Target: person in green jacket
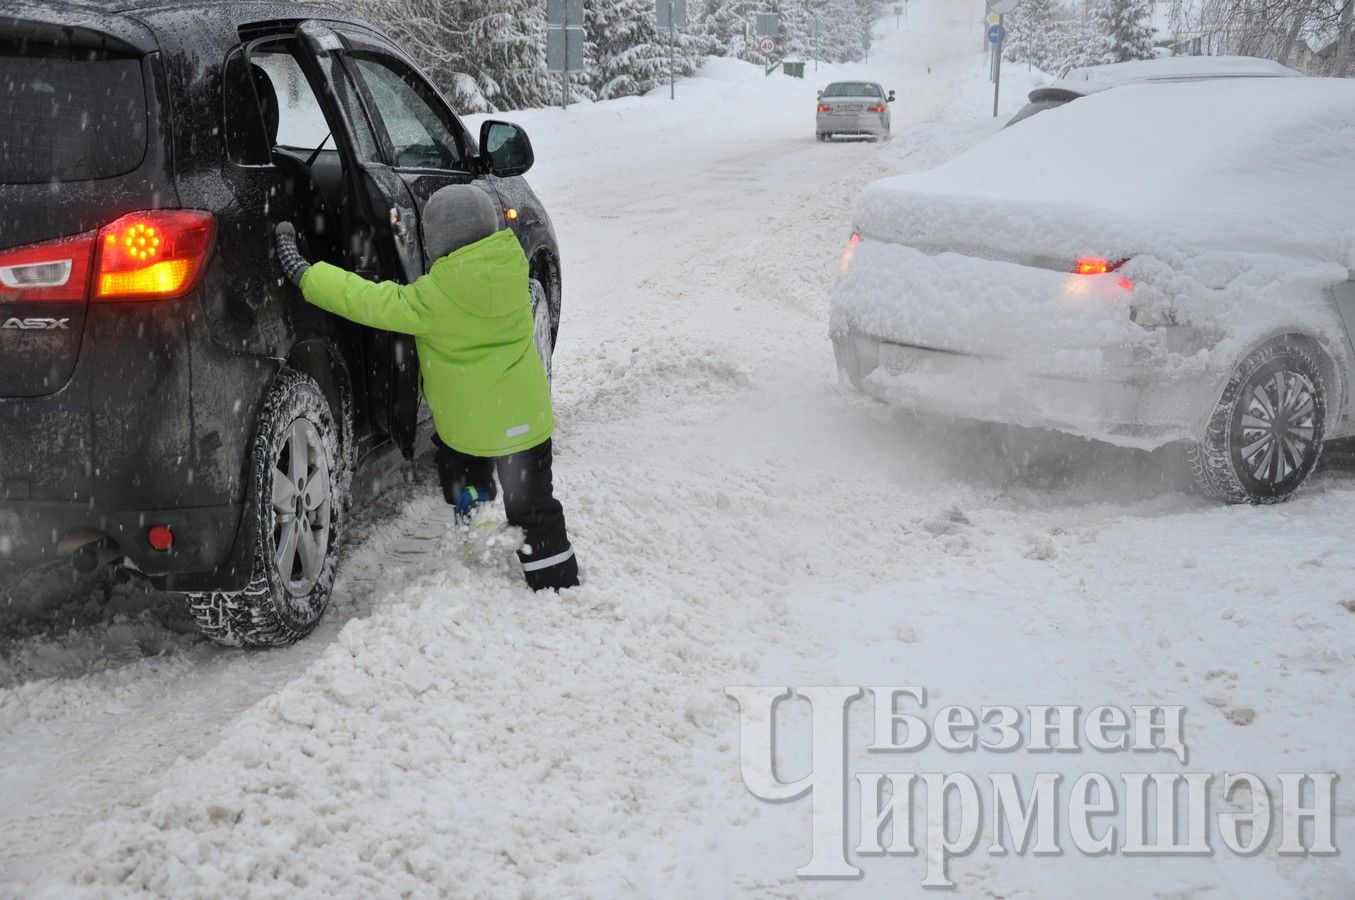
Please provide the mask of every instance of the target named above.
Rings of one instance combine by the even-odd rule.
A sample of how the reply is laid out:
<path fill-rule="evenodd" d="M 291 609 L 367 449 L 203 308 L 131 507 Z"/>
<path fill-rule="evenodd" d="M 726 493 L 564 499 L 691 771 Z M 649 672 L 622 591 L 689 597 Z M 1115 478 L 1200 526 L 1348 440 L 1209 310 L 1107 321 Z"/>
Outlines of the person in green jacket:
<path fill-rule="evenodd" d="M 362 325 L 415 336 L 423 393 L 434 418 L 436 461 L 444 496 L 467 523 L 476 508 L 495 499 L 495 470 L 502 488 L 508 523 L 523 530 L 526 542 L 519 554 L 527 582 L 533 590 L 569 588 L 578 584 L 578 565 L 567 535 L 563 509 L 553 494 L 552 447 L 554 421 L 548 376 L 535 345 L 527 260 L 515 234 L 503 226 L 495 203 L 482 191 L 468 184 L 441 188 L 428 200 L 421 219 L 429 258 L 436 260 L 425 275 L 408 285 L 391 282 L 374 283 L 325 262 L 309 263 L 298 249 L 294 225 L 286 221 L 277 226 L 278 253 L 284 272 L 309 303 Z"/>

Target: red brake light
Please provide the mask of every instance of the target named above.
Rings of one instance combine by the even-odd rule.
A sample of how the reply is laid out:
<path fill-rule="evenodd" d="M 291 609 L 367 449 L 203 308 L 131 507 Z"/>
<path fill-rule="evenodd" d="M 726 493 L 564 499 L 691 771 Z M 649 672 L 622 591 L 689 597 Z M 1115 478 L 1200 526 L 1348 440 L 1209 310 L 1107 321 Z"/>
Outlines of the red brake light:
<path fill-rule="evenodd" d="M 874 113 L 883 113 L 885 110 L 885 106 L 881 104 L 878 104 L 867 107 L 867 112 Z"/>
<path fill-rule="evenodd" d="M 97 243 L 98 256 L 93 291 L 93 300 L 167 299 L 183 296 L 195 287 L 211 247 L 214 230 L 214 218 L 210 213 L 194 210 L 154 210 L 129 214 L 118 219 L 100 231 Z"/>
<path fill-rule="evenodd" d="M 0 301 L 84 302 L 95 242 L 95 232 L 86 233 L 35 244 L 0 253 Z"/>
<path fill-rule="evenodd" d="M 852 264 L 856 250 L 862 239 L 860 233 L 853 233 L 849 239 L 848 243 L 843 255 L 840 268 L 843 275 L 847 274 Z"/>
<path fill-rule="evenodd" d="M 1098 257 L 1082 257 L 1077 260 L 1073 273 L 1080 275 L 1098 276 L 1108 274 L 1119 270 L 1127 260 L 1112 261 Z M 1130 292 L 1134 291 L 1134 282 L 1127 277 L 1122 277 L 1115 283 L 1126 291 Z"/>
<path fill-rule="evenodd" d="M 817 112 L 824 113 L 833 111 L 833 107 L 829 105 L 821 104 L 817 106 Z"/>
<path fill-rule="evenodd" d="M 1124 261 L 1112 262 L 1106 259 L 1097 257 L 1082 257 L 1077 260 L 1074 272 L 1080 275 L 1103 275 L 1115 271 L 1123 265 Z"/>

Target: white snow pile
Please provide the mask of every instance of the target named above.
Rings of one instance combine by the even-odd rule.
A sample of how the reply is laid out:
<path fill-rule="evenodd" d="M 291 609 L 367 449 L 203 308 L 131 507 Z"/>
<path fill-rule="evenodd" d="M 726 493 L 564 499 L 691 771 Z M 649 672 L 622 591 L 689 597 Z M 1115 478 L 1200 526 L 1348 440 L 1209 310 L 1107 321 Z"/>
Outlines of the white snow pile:
<path fill-rule="evenodd" d="M 662 868 L 664 814 L 689 786 L 670 775 L 685 768 L 697 730 L 714 722 L 714 702 L 669 695 L 669 685 L 730 661 L 712 651 L 720 618 L 706 614 L 707 599 L 675 594 L 638 598 L 604 587 L 533 598 L 505 573 L 462 561 L 456 538 L 448 537 L 444 572 L 422 575 L 384 599 L 372 618 L 353 620 L 305 674 L 246 713 L 202 758 L 178 761 L 155 794 L 136 806 L 113 809 L 82 838 L 74 884 L 172 896 L 295 896 L 566 896 L 589 892 L 640 896 L 656 889 L 632 876 L 634 847 L 650 846 L 650 877 Z M 46 886 L 51 896 L 69 896 L 71 884 Z M 600 585 L 628 583 L 598 571 Z"/>
<path fill-rule="evenodd" d="M 1345 280 L 1355 261 L 1355 83 L 1339 79 L 1275 78 L 1128 86 L 1083 98 L 1020 122 L 935 170 L 878 181 L 864 191 L 856 207 L 856 227 L 866 238 L 834 296 L 834 334 L 851 329 L 919 344 L 1037 362 L 1043 372 L 1088 375 L 1110 362 L 1108 351 L 1142 350 L 1182 377 L 1228 370 L 1251 341 L 1277 327 L 1296 328 L 1320 337 L 1341 334 L 1322 289 Z M 1083 256 L 1128 261 L 1122 271 L 1097 278 L 1068 275 Z M 1134 323 L 1184 325 L 1184 329 L 1145 330 Z M 1333 355 L 1345 353 L 1340 340 L 1330 341 Z M 1132 278 L 1132 295 L 1117 283 Z"/>

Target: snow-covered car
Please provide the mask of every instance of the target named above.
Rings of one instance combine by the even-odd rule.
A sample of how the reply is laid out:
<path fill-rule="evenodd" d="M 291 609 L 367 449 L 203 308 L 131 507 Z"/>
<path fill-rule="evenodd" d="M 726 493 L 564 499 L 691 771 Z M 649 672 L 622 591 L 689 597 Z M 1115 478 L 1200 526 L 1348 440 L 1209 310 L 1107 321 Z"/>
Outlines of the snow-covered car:
<path fill-rule="evenodd" d="M 885 402 L 969 418 L 1053 429 L 1143 449 L 1184 442 L 1195 480 L 1204 493 L 1229 502 L 1269 502 L 1288 497 L 1312 473 L 1324 441 L 1355 432 L 1350 390 L 1355 354 L 1355 80 L 1276 78 L 1129 86 L 1096 94 L 996 135 L 938 169 L 875 182 L 857 200 L 855 227 L 833 298 L 831 332 L 839 367 L 856 386 Z"/>
<path fill-rule="evenodd" d="M 816 136 L 819 141 L 826 141 L 835 136 L 868 136 L 874 139 L 888 139 L 891 132 L 891 116 L 889 105 L 895 101 L 894 91 L 887 92 L 876 82 L 834 82 L 819 94 L 816 111 Z"/>
<path fill-rule="evenodd" d="M 1303 77 L 1301 73 L 1272 60 L 1237 56 L 1181 56 L 1099 65 L 1073 69 L 1052 84 L 1034 89 L 1028 96 L 1029 101 L 1007 124 L 1012 125 L 1046 110 L 1056 108 L 1077 99 L 1114 88 L 1134 84 L 1173 83 L 1218 79 Z"/>

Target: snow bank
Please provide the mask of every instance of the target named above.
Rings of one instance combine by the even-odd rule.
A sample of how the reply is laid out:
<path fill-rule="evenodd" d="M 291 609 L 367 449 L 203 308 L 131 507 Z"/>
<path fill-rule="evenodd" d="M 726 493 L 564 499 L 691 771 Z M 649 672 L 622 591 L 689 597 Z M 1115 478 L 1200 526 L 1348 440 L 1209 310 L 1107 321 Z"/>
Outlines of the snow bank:
<path fill-rule="evenodd" d="M 553 896 L 654 894 L 665 853 L 664 826 L 688 785 L 665 779 L 686 767 L 693 737 L 715 715 L 713 701 L 669 694 L 665 686 L 703 676 L 717 682 L 713 667 L 730 661 L 715 651 L 721 619 L 706 614 L 711 601 L 666 589 L 635 597 L 616 576 L 630 565 L 624 552 L 591 562 L 599 585 L 586 591 L 532 598 L 517 582 L 511 551 L 471 560 L 454 532 L 444 532 L 437 573 L 413 578 L 386 597 L 372 618 L 353 620 L 306 673 L 246 713 L 204 757 L 177 763 L 141 807 L 112 809 L 84 838 L 86 864 L 76 882 L 168 896 L 285 896 Z M 440 499 L 432 496 L 409 511 L 420 520 L 436 514 Z M 631 854 L 647 846 L 647 876 L 633 875 Z"/>

